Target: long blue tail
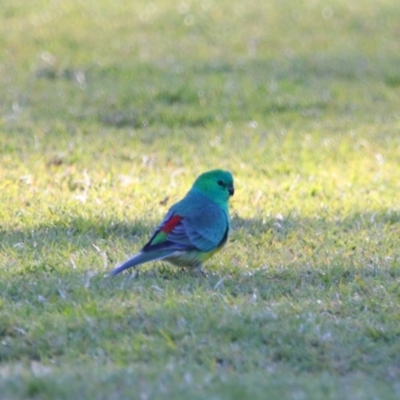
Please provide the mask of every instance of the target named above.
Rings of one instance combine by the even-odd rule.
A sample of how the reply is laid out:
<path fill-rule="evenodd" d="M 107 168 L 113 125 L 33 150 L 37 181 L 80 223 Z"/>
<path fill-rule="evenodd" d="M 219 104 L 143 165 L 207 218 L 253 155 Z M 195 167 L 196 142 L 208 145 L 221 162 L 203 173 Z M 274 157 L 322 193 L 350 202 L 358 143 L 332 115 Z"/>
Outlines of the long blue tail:
<path fill-rule="evenodd" d="M 129 268 L 137 266 L 146 262 L 159 260 L 167 257 L 171 255 L 174 251 L 151 251 L 147 252 L 141 252 L 137 254 L 112 270 L 109 274 L 109 276 L 114 276 Z"/>

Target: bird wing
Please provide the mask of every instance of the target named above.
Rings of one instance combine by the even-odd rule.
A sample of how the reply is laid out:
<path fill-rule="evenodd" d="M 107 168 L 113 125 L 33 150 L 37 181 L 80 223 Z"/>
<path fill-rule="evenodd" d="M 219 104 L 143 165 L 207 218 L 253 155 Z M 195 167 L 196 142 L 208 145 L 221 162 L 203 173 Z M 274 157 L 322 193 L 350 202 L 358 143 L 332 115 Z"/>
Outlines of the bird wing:
<path fill-rule="evenodd" d="M 149 241 L 142 249 L 144 252 L 152 250 L 175 250 L 179 251 L 186 250 L 198 250 L 206 252 L 214 249 L 218 247 L 226 241 L 229 229 L 229 224 L 227 215 L 222 209 L 213 203 L 210 203 L 205 206 L 202 204 L 192 204 L 182 216 L 174 207 L 170 209 L 164 219 L 155 231 Z"/>
<path fill-rule="evenodd" d="M 227 239 L 229 231 L 229 224 L 227 215 L 221 208 L 214 204 L 210 204 L 206 207 L 200 208 L 191 213 L 182 221 L 182 225 L 184 226 L 186 234 L 190 241 L 192 243 L 198 248 L 203 251 L 210 251 L 222 245 Z"/>

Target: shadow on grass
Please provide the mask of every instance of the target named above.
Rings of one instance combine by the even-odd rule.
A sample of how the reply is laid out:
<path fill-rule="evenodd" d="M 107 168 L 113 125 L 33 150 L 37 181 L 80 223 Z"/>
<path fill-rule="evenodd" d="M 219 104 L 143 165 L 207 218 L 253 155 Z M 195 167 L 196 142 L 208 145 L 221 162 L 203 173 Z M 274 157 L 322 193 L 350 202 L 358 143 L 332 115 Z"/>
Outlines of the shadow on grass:
<path fill-rule="evenodd" d="M 102 218 L 92 219 L 78 217 L 59 221 L 52 224 L 42 224 L 32 229 L 0 230 L 0 241 L 2 249 L 25 247 L 44 249 L 51 243 L 56 243 L 61 247 L 71 245 L 78 249 L 92 246 L 93 242 L 100 240 L 111 242 L 116 239 L 135 241 L 139 238 L 143 238 L 143 246 L 158 223 L 154 221 L 137 220 L 131 223 Z M 279 235 L 282 239 L 286 235 L 297 236 L 303 232 L 305 228 L 309 230 L 318 228 L 319 232 L 342 232 L 349 236 L 361 230 L 375 229 L 400 223 L 400 212 L 393 210 L 383 210 L 379 212 L 355 212 L 343 218 L 329 219 L 324 217 L 304 218 L 295 216 L 269 217 L 243 218 L 237 215 L 231 217 L 231 237 L 239 230 L 243 231 L 248 235 L 255 237 L 268 231 Z"/>
<path fill-rule="evenodd" d="M 254 251 L 271 251 L 287 253 L 286 258 L 279 257 L 276 261 L 284 269 L 284 264 L 291 265 L 303 262 L 304 266 L 324 268 L 324 261 L 341 259 L 343 264 L 362 263 L 364 256 L 366 265 L 371 257 L 380 258 L 393 256 L 396 251 L 395 244 L 385 233 L 395 230 L 400 222 L 400 212 L 388 210 L 377 213 L 356 212 L 341 219 L 330 219 L 321 217 L 309 218 L 302 218 L 291 216 L 275 218 L 265 217 L 246 219 L 236 215 L 232 216 L 232 227 L 230 245 L 233 252 L 236 246 L 246 251 L 246 243 Z M 138 220 L 131 223 L 123 222 L 112 219 L 88 219 L 77 217 L 47 225 L 40 225 L 33 229 L 20 229 L 8 231 L 0 231 L 0 246 L 6 259 L 12 264 L 20 264 L 25 266 L 24 271 L 34 272 L 35 270 L 54 271 L 62 255 L 80 254 L 79 260 L 92 253 L 107 257 L 109 268 L 122 261 L 126 254 L 121 256 L 120 249 L 127 244 L 130 249 L 129 254 L 134 254 L 146 243 L 156 225 L 153 221 Z M 250 269 L 257 270 L 256 265 L 249 265 Z M 171 270 L 180 272 L 180 268 Z"/>
<path fill-rule="evenodd" d="M 171 128 L 184 127 L 201 128 L 214 124 L 216 120 L 237 121 L 247 121 L 249 115 L 296 114 L 312 117 L 325 113 L 336 106 L 340 109 L 343 104 L 342 100 L 337 102 L 329 89 L 332 82 L 347 84 L 367 80 L 393 88 L 399 87 L 398 57 L 386 58 L 384 64 L 379 59 L 345 51 L 333 54 L 300 55 L 287 58 L 259 58 L 241 63 L 215 62 L 199 62 L 187 66 L 187 74 L 178 73 L 174 64 L 167 68 L 149 63 L 137 63 L 130 68 L 125 66 L 95 67 L 91 66 L 82 71 L 69 68 L 58 70 L 38 69 L 34 78 L 47 80 L 50 85 L 56 84 L 58 80 L 77 85 L 83 76 L 89 83 L 90 93 L 104 92 L 104 101 L 86 99 L 90 106 L 74 114 L 78 120 L 96 120 L 105 126 L 119 129 L 132 128 L 147 128 L 160 125 Z M 353 103 L 350 97 L 347 103 Z M 280 95 L 276 96 L 277 87 Z"/>
<path fill-rule="evenodd" d="M 58 221 L 50 224 L 42 224 L 30 229 L 0 230 L 0 248 L 3 253 L 5 261 L 10 269 L 14 266 L 21 266 L 20 272 L 36 273 L 36 271 L 53 272 L 59 269 L 60 261 L 64 258 L 69 258 L 73 268 L 80 267 L 73 262 L 76 257 L 79 263 L 89 254 L 96 254 L 107 258 L 109 263 L 116 263 L 120 261 L 114 253 L 113 243 L 125 240 L 132 243 L 132 252 L 140 248 L 139 240 L 143 239 L 143 245 L 147 236 L 151 233 L 151 229 L 147 224 L 140 220 L 135 221 L 130 224 L 112 219 L 89 219 L 78 217 Z M 90 265 L 97 261 L 91 256 Z"/>
<path fill-rule="evenodd" d="M 309 253 L 298 263 L 294 262 L 269 268 L 231 269 L 212 270 L 207 277 L 194 277 L 175 268 L 150 267 L 133 279 L 125 275 L 114 279 L 104 279 L 104 274 L 70 269 L 56 270 L 24 270 L 7 276 L 0 283 L 0 291 L 4 302 L 25 308 L 27 315 L 40 315 L 37 319 L 47 321 L 46 336 L 39 332 L 32 338 L 20 330 L 15 330 L 16 323 L 11 312 L 0 321 L 0 337 L 15 338 L 16 347 L 4 347 L 0 353 L 0 360 L 14 360 L 22 356 L 36 361 L 44 357 L 63 357 L 67 345 L 77 346 L 85 343 L 84 353 L 95 352 L 98 347 L 104 346 L 103 339 L 113 340 L 116 332 L 142 333 L 153 338 L 165 338 L 161 332 L 168 329 L 168 335 L 191 338 L 194 330 L 201 337 L 206 337 L 213 329 L 229 343 L 244 343 L 255 340 L 274 362 L 297 362 L 302 368 L 314 370 L 322 366 L 345 373 L 353 368 L 346 353 L 340 346 L 332 349 L 331 340 L 325 341 L 313 330 L 315 321 L 309 319 L 309 313 L 335 330 L 339 319 L 343 329 L 347 329 L 349 318 L 354 319 L 355 329 L 359 329 L 358 315 L 362 312 L 371 318 L 380 306 L 376 298 L 375 288 L 385 286 L 385 293 L 398 293 L 399 267 L 393 268 L 393 285 L 390 271 L 370 266 L 367 258 L 361 272 L 354 267 L 354 259 L 335 242 L 367 232 L 372 247 L 374 237 L 380 238 L 381 231 L 393 228 L 398 232 L 400 212 L 384 211 L 380 213 L 355 213 L 339 220 L 288 217 L 280 219 L 259 218 L 247 219 L 234 215 L 232 239 L 244 248 L 251 237 L 261 242 L 264 234 L 271 240 L 280 243 L 279 249 L 294 248 L 306 252 L 310 245 L 327 247 L 334 258 L 314 259 Z M 142 222 L 129 224 L 106 220 L 95 221 L 79 218 L 66 224 L 62 222 L 51 226 L 40 226 L 30 231 L 1 232 L 3 251 L 14 248 L 13 242 L 23 243 L 46 262 L 46 248 L 55 246 L 63 251 L 70 245 L 82 250 L 93 248 L 93 243 L 105 240 L 110 249 L 113 242 L 131 241 L 139 236 L 144 238 L 154 225 Z M 391 336 L 366 326 L 365 330 L 375 342 L 397 341 L 397 329 Z M 235 366 L 235 356 L 220 355 L 218 350 L 215 357 L 241 370 L 240 363 Z M 333 350 L 346 361 L 343 367 L 331 361 Z M 176 327 L 169 321 L 181 321 L 183 316 L 190 329 Z M 142 309 L 138 304 L 138 298 L 149 306 Z M 59 315 L 60 326 L 52 321 L 53 316 Z M 341 305 L 351 300 L 355 304 L 351 307 Z M 93 336 L 93 324 L 101 334 Z M 361 307 L 356 299 L 364 295 Z M 281 303 L 285 308 L 272 306 Z M 354 346 L 361 345 L 354 338 Z M 373 367 L 372 360 L 367 367 Z M 374 247 L 381 248 L 379 242 Z M 338 302 L 338 292 L 342 303 Z M 198 363 L 204 362 L 200 356 Z"/>
<path fill-rule="evenodd" d="M 248 119 L 248 115 L 299 114 L 310 117 L 322 114 L 333 107 L 335 102 L 334 96 L 326 95 L 329 90 L 321 91 L 320 86 L 329 87 L 330 82 L 359 82 L 366 79 L 392 87 L 398 87 L 399 77 L 395 67 L 399 60 L 395 56 L 383 66 L 379 60 L 359 54 L 351 54 L 344 51 L 339 54 L 291 57 L 278 60 L 266 58 L 248 61 L 242 65 L 223 62 L 214 62 L 198 63 L 187 68 L 193 72 L 185 75 L 177 74 L 174 66 L 168 69 L 148 64 L 134 65 L 139 73 L 125 76 L 126 70 L 121 70 L 120 76 L 115 76 L 115 68 L 88 71 L 94 85 L 101 84 L 103 89 L 113 95 L 116 87 L 120 88 L 118 99 L 111 108 L 109 104 L 92 109 L 92 115 L 82 115 L 82 119 L 95 117 L 104 125 L 119 128 L 145 128 L 161 124 L 170 127 L 205 127 L 215 122 L 216 117 L 229 121 L 244 121 Z M 281 96 L 268 95 L 264 88 L 272 85 L 280 88 Z M 138 87 L 138 95 L 133 97 L 131 92 L 126 93 L 126 88 Z M 154 91 L 140 89 L 143 85 L 150 85 Z M 134 76 L 140 76 L 140 81 L 132 81 Z M 298 94 L 299 90 L 304 91 L 303 95 Z"/>

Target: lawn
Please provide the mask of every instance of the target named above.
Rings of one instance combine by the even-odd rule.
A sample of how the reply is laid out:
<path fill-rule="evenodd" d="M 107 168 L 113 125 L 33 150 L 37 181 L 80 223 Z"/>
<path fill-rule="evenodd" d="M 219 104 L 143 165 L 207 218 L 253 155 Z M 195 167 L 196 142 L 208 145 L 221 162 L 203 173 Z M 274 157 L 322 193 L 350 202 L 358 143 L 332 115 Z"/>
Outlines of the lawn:
<path fill-rule="evenodd" d="M 268 2 L 231 0 L 87 1 L 14 0 L 0 7 L 0 399 L 192 399 L 196 400 L 289 399 L 400 399 L 400 2 L 393 0 L 362 1 L 272 0 Z M 163 263 L 150 263 L 111 279 L 105 273 L 140 249 L 170 206 L 185 194 L 198 174 L 216 168 L 229 169 L 234 175 L 236 192 L 231 201 L 232 232 L 227 246 L 205 264 L 206 278 Z"/>

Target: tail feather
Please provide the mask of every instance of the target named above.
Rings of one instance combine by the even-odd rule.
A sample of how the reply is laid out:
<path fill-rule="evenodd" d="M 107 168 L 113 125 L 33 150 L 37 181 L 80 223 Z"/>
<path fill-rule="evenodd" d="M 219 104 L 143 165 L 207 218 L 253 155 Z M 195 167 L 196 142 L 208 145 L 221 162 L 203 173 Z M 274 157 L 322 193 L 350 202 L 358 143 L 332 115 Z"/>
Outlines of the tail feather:
<path fill-rule="evenodd" d="M 171 255 L 175 251 L 151 251 L 149 252 L 141 252 L 135 255 L 123 263 L 112 270 L 109 274 L 110 276 L 114 276 L 129 268 L 137 266 L 146 262 L 160 260 L 165 258 Z"/>

